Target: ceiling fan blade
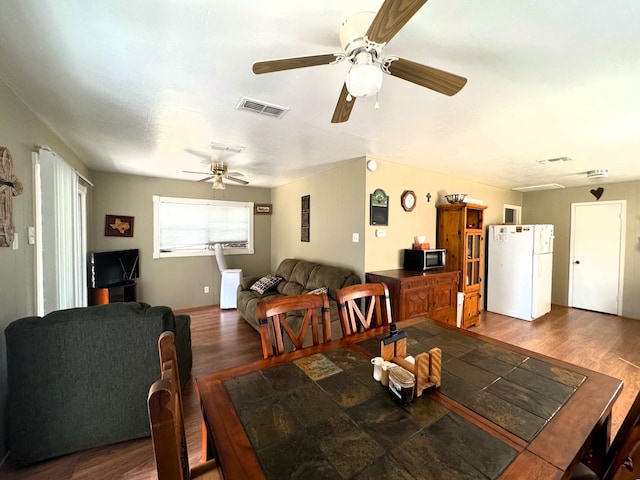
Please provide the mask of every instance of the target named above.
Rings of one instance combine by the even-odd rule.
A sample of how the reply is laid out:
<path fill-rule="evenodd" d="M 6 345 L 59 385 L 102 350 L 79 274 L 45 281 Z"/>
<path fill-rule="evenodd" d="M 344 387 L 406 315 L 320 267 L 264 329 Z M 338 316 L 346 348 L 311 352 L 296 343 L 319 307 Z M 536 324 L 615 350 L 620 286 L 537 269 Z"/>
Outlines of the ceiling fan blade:
<path fill-rule="evenodd" d="M 466 78 L 414 62 L 400 58 L 389 62 L 386 69 L 392 75 L 449 96 L 454 95 L 463 88 L 467 81 Z"/>
<path fill-rule="evenodd" d="M 184 151 L 193 155 L 200 157 L 204 159 L 210 160 L 211 159 L 211 155 L 206 154 L 197 150 L 189 148 L 185 148 Z"/>
<path fill-rule="evenodd" d="M 232 181 L 240 184 L 245 185 L 249 184 L 249 182 L 244 180 L 232 177 L 227 174 L 223 177 L 230 181 Z"/>
<path fill-rule="evenodd" d="M 198 182 L 205 182 L 215 177 L 215 175 L 211 175 L 202 179 L 198 180 Z"/>
<path fill-rule="evenodd" d="M 382 43 L 389 42 L 398 32 L 426 2 L 428 0 L 386 0 L 383 4 L 372 22 L 366 34 L 369 40 L 376 43 Z"/>
<path fill-rule="evenodd" d="M 332 54 L 328 54 L 272 60 L 255 62 L 252 67 L 254 74 L 260 74 L 299 68 L 322 65 L 326 65 L 339 62 L 345 58 L 344 54 L 340 53 Z"/>
<path fill-rule="evenodd" d="M 244 174 L 240 172 L 227 172 L 226 175 L 233 176 L 244 176 Z"/>
<path fill-rule="evenodd" d="M 355 103 L 355 99 L 353 96 L 349 102 L 347 99 L 349 93 L 347 89 L 346 84 L 344 84 L 332 118 L 331 123 L 341 123 L 346 122 L 349 118 L 352 110 Z"/>
<path fill-rule="evenodd" d="M 186 171 L 182 171 L 183 173 L 187 173 L 203 175 L 210 175 L 210 172 L 204 172 Z"/>

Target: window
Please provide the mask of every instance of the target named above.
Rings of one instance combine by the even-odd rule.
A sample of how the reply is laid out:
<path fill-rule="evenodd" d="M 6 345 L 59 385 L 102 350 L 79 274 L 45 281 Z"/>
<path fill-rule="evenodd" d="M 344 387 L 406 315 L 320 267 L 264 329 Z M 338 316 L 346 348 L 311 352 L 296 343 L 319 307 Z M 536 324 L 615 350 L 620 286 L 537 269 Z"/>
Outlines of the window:
<path fill-rule="evenodd" d="M 503 224 L 518 224 L 522 221 L 520 219 L 521 217 L 521 206 L 506 205 L 505 203 L 503 213 Z"/>
<path fill-rule="evenodd" d="M 153 196 L 154 208 L 154 258 L 214 255 L 213 246 L 216 242 L 222 244 L 226 254 L 254 254 L 253 233 L 253 202 L 241 202 L 169 197 Z"/>

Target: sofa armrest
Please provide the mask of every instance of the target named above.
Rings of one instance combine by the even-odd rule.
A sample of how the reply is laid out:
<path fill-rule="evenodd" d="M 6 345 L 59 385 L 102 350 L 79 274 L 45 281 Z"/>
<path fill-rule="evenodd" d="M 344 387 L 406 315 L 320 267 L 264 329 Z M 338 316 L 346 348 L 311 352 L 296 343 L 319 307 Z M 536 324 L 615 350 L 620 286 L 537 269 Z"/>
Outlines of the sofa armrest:
<path fill-rule="evenodd" d="M 252 285 L 261 278 L 263 277 L 259 276 L 252 276 L 250 277 L 243 277 L 241 280 L 238 290 L 249 290 Z"/>

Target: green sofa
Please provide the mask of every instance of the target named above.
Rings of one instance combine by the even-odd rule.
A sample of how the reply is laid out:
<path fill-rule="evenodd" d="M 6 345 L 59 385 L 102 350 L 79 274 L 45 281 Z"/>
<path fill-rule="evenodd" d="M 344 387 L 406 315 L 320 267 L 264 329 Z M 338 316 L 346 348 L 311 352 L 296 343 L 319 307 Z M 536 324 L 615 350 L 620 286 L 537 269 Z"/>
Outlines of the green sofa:
<path fill-rule="evenodd" d="M 192 360 L 189 315 L 174 315 L 170 307 L 131 302 L 55 311 L 43 317 L 27 317 L 13 322 L 5 328 L 8 376 L 7 435 L 11 464 L 19 466 L 86 449 L 150 435 L 147 407 L 147 396 L 151 384 L 161 376 L 157 343 L 159 335 L 166 330 L 175 332 L 179 374 L 183 386 L 190 376 Z"/>
<path fill-rule="evenodd" d="M 326 287 L 329 299 L 330 307 L 332 340 L 341 338 L 342 332 L 339 320 L 335 291 L 340 288 L 361 283 L 360 277 L 350 270 L 345 268 L 326 265 L 299 259 L 284 259 L 276 269 L 275 275 L 283 279 L 277 286 L 263 294 L 251 290 L 251 286 L 262 277 L 244 277 L 238 287 L 237 294 L 237 309 L 241 316 L 255 329 L 259 332 L 259 327 L 256 312 L 256 306 L 258 302 L 280 297 L 286 295 L 296 295 L 308 293 L 319 288 Z M 302 317 L 298 315 L 292 314 L 287 320 L 296 328 Z M 289 318 L 297 315 L 297 320 Z"/>

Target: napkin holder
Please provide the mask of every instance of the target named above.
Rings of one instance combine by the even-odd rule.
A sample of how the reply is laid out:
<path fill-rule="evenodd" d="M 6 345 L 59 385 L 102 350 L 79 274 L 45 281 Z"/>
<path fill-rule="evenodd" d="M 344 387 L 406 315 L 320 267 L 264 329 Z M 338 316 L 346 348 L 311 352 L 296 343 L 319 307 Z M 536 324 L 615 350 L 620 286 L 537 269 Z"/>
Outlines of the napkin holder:
<path fill-rule="evenodd" d="M 423 352 L 415 356 L 415 362 L 413 363 L 406 360 L 407 354 L 407 334 L 403 331 L 398 331 L 395 323 L 391 323 L 389 335 L 381 340 L 381 357 L 386 361 L 390 361 L 402 367 L 412 373 L 416 379 L 416 389 L 415 396 L 420 397 L 425 389 L 433 387 L 438 388 L 441 384 L 441 375 L 442 353 L 440 348 L 435 347 L 427 352 Z"/>

